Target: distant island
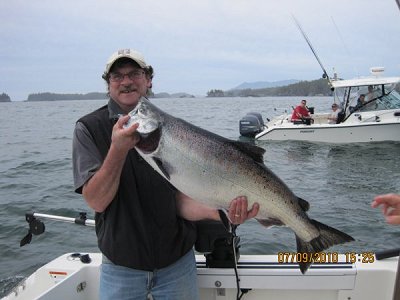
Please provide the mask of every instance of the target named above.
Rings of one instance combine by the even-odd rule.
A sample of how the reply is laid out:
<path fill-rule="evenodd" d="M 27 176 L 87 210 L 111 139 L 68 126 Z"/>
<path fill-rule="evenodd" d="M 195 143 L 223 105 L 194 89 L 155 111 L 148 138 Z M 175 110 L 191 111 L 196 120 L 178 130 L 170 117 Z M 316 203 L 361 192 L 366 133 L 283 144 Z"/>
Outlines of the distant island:
<path fill-rule="evenodd" d="M 275 82 L 276 86 L 271 87 L 257 88 L 237 88 L 226 91 L 216 89 L 208 91 L 207 96 L 210 97 L 255 97 L 278 96 L 303 96 L 307 97 L 312 96 L 331 96 L 332 92 L 327 80 L 323 79 L 317 79 L 319 80 L 308 81 L 304 81 L 292 80 L 289 82 L 295 82 L 287 85 L 280 85 L 279 82 Z M 248 86 L 252 86 L 247 83 L 247 85 L 243 84 L 238 87 Z M 260 86 L 260 82 L 256 82 L 255 86 Z M 265 82 L 266 86 L 272 83 Z"/>
<path fill-rule="evenodd" d="M 3 93 L 1 94 L 0 95 L 0 102 L 11 102 L 11 100 L 9 96 L 10 95 L 8 95 L 4 93 Z"/>
<path fill-rule="evenodd" d="M 63 94 L 55 93 L 46 92 L 42 93 L 29 94 L 28 97 L 29 98 L 25 101 L 52 101 L 73 100 L 97 100 L 104 99 L 108 98 L 106 93 L 94 92 L 83 94 L 74 93 L 76 94 Z"/>
<path fill-rule="evenodd" d="M 42 93 L 28 94 L 28 98 L 26 101 L 32 102 L 33 101 L 57 101 L 80 100 L 98 100 L 107 99 L 108 97 L 107 93 L 94 92 L 83 94 L 76 93 L 74 94 L 64 94 L 56 93 L 44 92 Z M 157 93 L 159 94 L 150 93 L 150 97 L 155 98 L 193 98 L 196 96 L 186 93 L 176 93 L 172 94 L 164 93 Z"/>
<path fill-rule="evenodd" d="M 250 97 L 293 96 L 302 96 L 306 97 L 317 96 L 332 96 L 332 91 L 328 83 L 325 79 L 319 79 L 310 81 L 289 80 L 272 82 L 258 82 L 248 83 L 246 82 L 230 90 L 212 89 L 207 92 L 206 97 Z M 107 93 L 93 92 L 84 94 L 74 93 L 63 94 L 57 93 L 44 92 L 42 93 L 29 94 L 27 101 L 43 101 L 88 100 L 98 100 L 107 99 L 108 97 Z M 195 96 L 184 92 L 171 94 L 167 93 L 155 93 L 151 90 L 148 97 L 155 98 L 194 98 Z M 0 102 L 11 102 L 10 98 L 5 92 L 0 95 Z M 400 84 L 398 84 L 395 89 L 400 92 Z"/>
<path fill-rule="evenodd" d="M 300 80 L 290 79 L 291 80 L 271 81 L 263 81 L 249 82 L 245 82 L 239 85 L 232 89 L 233 90 L 253 89 L 273 88 L 274 87 L 286 86 L 292 84 L 300 82 Z"/>
<path fill-rule="evenodd" d="M 253 97 L 276 96 L 330 96 L 332 93 L 326 80 L 322 79 L 318 80 L 310 81 L 303 81 L 293 80 L 277 82 L 258 82 L 253 84 L 249 83 L 244 83 L 235 88 L 226 91 L 218 89 L 208 90 L 206 97 Z M 44 92 L 42 93 L 29 94 L 27 101 L 56 101 L 79 100 L 99 100 L 108 98 L 107 93 L 93 92 L 85 94 L 80 94 L 76 93 L 66 94 Z M 167 93 L 158 93 L 150 92 L 149 97 L 154 98 L 193 98 L 196 96 L 186 93 L 175 93 L 171 94 Z M 250 88 L 250 86 L 264 86 L 276 85 L 272 87 L 256 88 Z M 286 85 L 289 81 L 294 83 Z"/>

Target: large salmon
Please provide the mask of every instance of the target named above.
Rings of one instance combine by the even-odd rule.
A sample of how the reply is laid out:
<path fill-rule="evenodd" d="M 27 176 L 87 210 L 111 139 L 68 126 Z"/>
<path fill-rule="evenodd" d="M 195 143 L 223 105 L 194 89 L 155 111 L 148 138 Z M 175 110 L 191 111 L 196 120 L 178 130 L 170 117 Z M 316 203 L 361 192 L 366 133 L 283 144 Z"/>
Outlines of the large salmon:
<path fill-rule="evenodd" d="M 176 118 L 159 109 L 146 98 L 142 98 L 134 110 L 129 113 L 131 117 L 126 126 L 139 123 L 138 131 L 141 136 L 141 140 L 136 146 L 137 151 L 152 167 L 180 191 L 192 198 L 218 208 L 227 208 L 231 200 L 238 196 L 246 196 L 250 204 L 256 202 L 260 203 L 260 210 L 256 218 L 263 226 L 280 225 L 288 226 L 296 233 L 297 253 L 308 253 L 309 257 L 298 263 L 303 274 L 308 268 L 315 254 L 324 250 L 331 246 L 354 240 L 351 236 L 308 217 L 306 213 L 309 207 L 308 202 L 296 196 L 281 179 L 276 176 L 263 162 L 264 149 L 246 143 L 230 140 L 193 125 L 181 119 Z"/>

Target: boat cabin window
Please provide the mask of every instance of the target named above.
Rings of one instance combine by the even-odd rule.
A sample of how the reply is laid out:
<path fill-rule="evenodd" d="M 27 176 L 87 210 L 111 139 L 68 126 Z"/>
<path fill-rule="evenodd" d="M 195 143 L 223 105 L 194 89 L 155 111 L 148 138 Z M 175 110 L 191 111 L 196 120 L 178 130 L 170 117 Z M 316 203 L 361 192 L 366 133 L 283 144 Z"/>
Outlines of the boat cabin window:
<path fill-rule="evenodd" d="M 336 91 L 337 95 L 342 97 L 342 107 L 346 108 L 347 113 L 350 113 L 354 111 L 370 111 L 379 110 L 400 109 L 400 96 L 398 92 L 394 90 L 395 84 L 387 84 L 383 86 L 379 85 L 360 86 L 343 89 L 340 94 L 340 91 Z M 359 101 L 360 95 L 365 95 L 364 101 L 361 106 Z"/>
<path fill-rule="evenodd" d="M 397 91 L 393 90 L 390 94 L 386 95 L 381 98 L 377 100 L 378 104 L 379 107 L 383 107 L 379 109 L 399 109 L 400 107 L 400 95 Z"/>

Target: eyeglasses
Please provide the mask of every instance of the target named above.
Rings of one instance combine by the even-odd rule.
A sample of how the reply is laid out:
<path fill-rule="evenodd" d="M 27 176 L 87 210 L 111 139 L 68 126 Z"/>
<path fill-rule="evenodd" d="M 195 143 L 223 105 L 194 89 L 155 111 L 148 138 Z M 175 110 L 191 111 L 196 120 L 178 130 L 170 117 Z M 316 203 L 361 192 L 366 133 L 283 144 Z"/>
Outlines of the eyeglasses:
<path fill-rule="evenodd" d="M 141 79 L 145 73 L 143 70 L 135 70 L 128 73 L 124 74 L 116 72 L 114 73 L 110 73 L 110 81 L 115 82 L 122 82 L 126 76 L 131 80 L 137 79 Z"/>

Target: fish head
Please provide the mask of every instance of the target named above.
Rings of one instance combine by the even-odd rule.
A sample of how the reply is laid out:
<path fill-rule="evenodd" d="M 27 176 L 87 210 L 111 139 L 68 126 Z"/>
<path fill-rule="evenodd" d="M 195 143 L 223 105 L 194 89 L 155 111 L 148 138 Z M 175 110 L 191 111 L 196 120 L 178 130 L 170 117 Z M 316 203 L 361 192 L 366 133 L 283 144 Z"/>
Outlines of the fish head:
<path fill-rule="evenodd" d="M 149 101 L 145 99 L 141 99 L 138 103 L 136 107 L 128 114 L 130 118 L 124 126 L 126 129 L 136 123 L 140 124 L 136 131 L 140 134 L 140 136 L 144 138 L 148 136 L 155 131 L 160 127 L 160 117 L 158 113 L 152 109 L 152 107 Z"/>

